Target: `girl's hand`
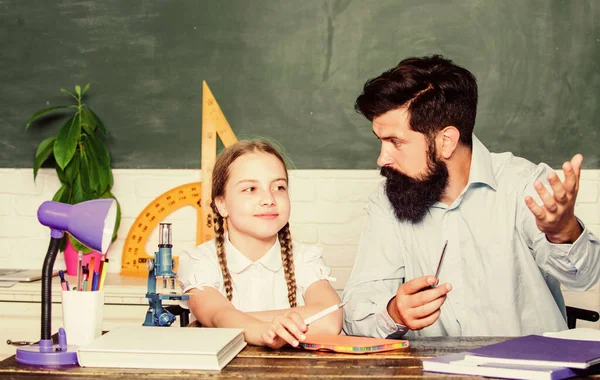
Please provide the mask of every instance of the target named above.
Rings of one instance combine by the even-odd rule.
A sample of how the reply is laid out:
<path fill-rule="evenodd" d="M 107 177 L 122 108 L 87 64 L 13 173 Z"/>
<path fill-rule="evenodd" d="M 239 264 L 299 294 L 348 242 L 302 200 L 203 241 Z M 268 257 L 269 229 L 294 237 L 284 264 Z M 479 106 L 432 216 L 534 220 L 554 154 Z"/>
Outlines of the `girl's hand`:
<path fill-rule="evenodd" d="M 288 344 L 296 347 L 307 338 L 304 334 L 308 329 L 304 322 L 304 321 L 300 314 L 291 311 L 280 315 L 275 316 L 271 323 L 265 323 L 266 328 L 261 337 L 266 346 L 276 349 Z"/>

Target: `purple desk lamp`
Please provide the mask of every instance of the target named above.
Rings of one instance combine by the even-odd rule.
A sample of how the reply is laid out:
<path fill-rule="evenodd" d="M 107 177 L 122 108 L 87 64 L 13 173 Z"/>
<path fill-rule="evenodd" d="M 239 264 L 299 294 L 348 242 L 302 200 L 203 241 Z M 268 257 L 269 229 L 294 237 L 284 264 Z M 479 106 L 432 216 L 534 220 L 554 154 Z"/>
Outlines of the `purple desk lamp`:
<path fill-rule="evenodd" d="M 49 201 L 43 203 L 38 210 L 38 221 L 51 229 L 51 241 L 43 265 L 42 273 L 41 318 L 41 338 L 39 344 L 35 344 L 18 348 L 16 352 L 16 360 L 21 363 L 33 365 L 46 365 L 53 366 L 78 364 L 76 351 L 68 351 L 66 336 L 63 329 L 59 329 L 59 341 L 58 345 L 53 345 L 51 334 L 51 304 L 52 274 L 54 264 L 64 232 L 67 232 L 85 245 L 104 254 L 110 245 L 116 221 L 117 203 L 115 199 L 97 199 L 73 205 Z"/>

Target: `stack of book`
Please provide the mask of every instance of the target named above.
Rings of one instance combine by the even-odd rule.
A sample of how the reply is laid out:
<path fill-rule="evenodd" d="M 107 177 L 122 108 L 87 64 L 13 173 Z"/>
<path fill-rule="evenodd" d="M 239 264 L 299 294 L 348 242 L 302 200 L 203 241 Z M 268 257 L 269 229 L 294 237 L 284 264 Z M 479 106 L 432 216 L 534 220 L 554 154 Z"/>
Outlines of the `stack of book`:
<path fill-rule="evenodd" d="M 448 355 L 429 359 L 423 359 L 423 367 L 424 371 L 458 374 L 464 374 L 513 379 L 545 379 L 556 380 L 585 375 L 598 372 L 600 368 L 600 341 L 566 339 L 536 335 L 528 335 L 461 353 Z"/>

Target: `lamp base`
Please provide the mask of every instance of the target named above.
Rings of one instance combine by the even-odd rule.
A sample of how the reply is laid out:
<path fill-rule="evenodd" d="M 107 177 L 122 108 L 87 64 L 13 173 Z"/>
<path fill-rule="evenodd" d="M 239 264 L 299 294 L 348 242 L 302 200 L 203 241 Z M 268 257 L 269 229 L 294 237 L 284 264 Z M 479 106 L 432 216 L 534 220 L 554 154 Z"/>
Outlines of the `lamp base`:
<path fill-rule="evenodd" d="M 78 365 L 76 347 L 62 346 L 58 344 L 53 345 L 51 340 L 41 340 L 39 344 L 30 345 L 17 348 L 15 358 L 17 362 L 24 364 L 46 366 Z"/>

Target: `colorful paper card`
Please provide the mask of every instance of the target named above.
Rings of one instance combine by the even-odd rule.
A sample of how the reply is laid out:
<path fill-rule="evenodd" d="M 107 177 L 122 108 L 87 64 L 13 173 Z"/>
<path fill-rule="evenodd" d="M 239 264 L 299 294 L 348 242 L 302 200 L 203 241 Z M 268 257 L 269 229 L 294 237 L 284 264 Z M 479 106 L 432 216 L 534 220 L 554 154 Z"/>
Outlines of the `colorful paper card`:
<path fill-rule="evenodd" d="M 322 350 L 339 352 L 343 353 L 360 354 L 405 349 L 409 348 L 409 340 L 401 340 L 383 339 L 363 337 L 325 334 L 309 334 L 304 342 L 298 346 L 310 350 Z"/>

